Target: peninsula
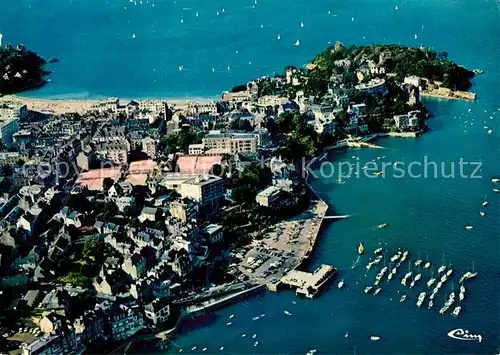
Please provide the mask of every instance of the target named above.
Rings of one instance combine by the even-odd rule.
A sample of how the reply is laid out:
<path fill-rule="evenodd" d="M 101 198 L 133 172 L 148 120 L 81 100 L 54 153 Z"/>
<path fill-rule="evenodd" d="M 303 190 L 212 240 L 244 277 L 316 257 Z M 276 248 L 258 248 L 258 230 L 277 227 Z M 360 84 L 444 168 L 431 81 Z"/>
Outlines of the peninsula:
<path fill-rule="evenodd" d="M 453 91 L 470 89 L 473 73 L 448 60 L 447 55 L 422 48 L 384 45 L 348 47 L 338 43 L 318 55 L 306 68 L 288 67 L 283 75 L 262 77 L 224 92 L 220 100 L 200 102 L 192 101 L 139 100 L 121 101 L 115 98 L 96 101 L 29 100 L 11 96 L 0 98 L 1 140 L 0 164 L 2 277 L 0 299 L 3 305 L 1 351 L 21 348 L 26 355 L 64 347 L 69 352 L 108 352 L 131 339 L 167 334 L 186 315 L 194 315 L 268 288 L 277 292 L 282 286 L 296 287 L 296 292 L 313 298 L 336 271 L 334 265 L 323 265 L 311 274 L 307 264 L 329 208 L 309 187 L 300 164 L 303 158 L 312 158 L 329 146 L 361 146 L 377 135 L 413 136 L 425 130 L 426 109 L 420 99 L 432 84 Z M 2 94 L 31 88 L 43 82 L 43 60 L 22 48 L 9 49 L 0 66 L 3 77 Z M 11 73 L 19 82 L 11 81 Z"/>
<path fill-rule="evenodd" d="M 13 47 L 6 43 L 4 46 L 0 46 L 0 95 L 11 94 L 42 87 L 48 82 L 44 78 L 51 73 L 43 69 L 46 61 L 35 53 L 26 49 L 22 44 Z"/>

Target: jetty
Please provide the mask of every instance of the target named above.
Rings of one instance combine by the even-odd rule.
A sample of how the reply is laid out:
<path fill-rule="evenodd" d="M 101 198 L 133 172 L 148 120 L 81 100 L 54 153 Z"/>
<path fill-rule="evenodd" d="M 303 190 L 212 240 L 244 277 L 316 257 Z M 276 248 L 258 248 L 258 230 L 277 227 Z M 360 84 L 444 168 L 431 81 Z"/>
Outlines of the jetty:
<path fill-rule="evenodd" d="M 329 265 L 323 264 L 312 273 L 303 271 L 293 270 L 291 271 L 281 279 L 281 283 L 292 287 L 296 287 L 296 295 L 302 294 L 308 298 L 314 298 L 320 290 L 336 272 L 336 268 Z"/>

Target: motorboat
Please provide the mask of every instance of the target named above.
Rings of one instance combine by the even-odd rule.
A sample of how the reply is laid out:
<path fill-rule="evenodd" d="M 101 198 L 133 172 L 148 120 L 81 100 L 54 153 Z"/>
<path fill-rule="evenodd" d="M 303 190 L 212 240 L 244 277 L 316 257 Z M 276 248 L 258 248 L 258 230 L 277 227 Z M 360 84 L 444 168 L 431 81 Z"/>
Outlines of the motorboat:
<path fill-rule="evenodd" d="M 378 336 L 372 336 L 369 338 L 373 341 L 377 341 L 380 340 L 380 337 Z"/>
<path fill-rule="evenodd" d="M 422 261 L 420 258 L 419 260 L 415 261 L 415 264 L 414 264 L 417 268 L 420 264 L 421 266 Z"/>
<path fill-rule="evenodd" d="M 454 317 L 458 317 L 459 314 L 461 310 L 461 306 L 456 306 L 458 307 L 455 307 L 452 313 L 452 314 Z"/>
<path fill-rule="evenodd" d="M 450 275 L 454 272 L 452 271 L 454 270 L 450 269 L 446 272 L 446 276 L 449 276 L 447 277 L 452 276 Z"/>
<path fill-rule="evenodd" d="M 432 308 L 434 304 L 432 298 L 429 302 L 428 309 Z"/>
<path fill-rule="evenodd" d="M 358 252 L 360 255 L 364 253 L 364 247 L 362 243 L 360 243 L 358 247 Z"/>
<path fill-rule="evenodd" d="M 378 248 L 374 250 L 374 254 L 377 254 L 382 253 L 383 249 L 382 248 Z"/>
<path fill-rule="evenodd" d="M 414 279 L 414 281 L 419 281 L 421 279 L 422 275 L 420 273 L 416 275 Z"/>
<path fill-rule="evenodd" d="M 379 224 L 378 227 L 379 228 L 381 229 L 389 227 L 388 226 L 388 224 L 386 223 L 381 223 L 383 224 Z"/>
<path fill-rule="evenodd" d="M 438 273 L 441 273 L 445 271 L 446 269 L 446 265 L 441 265 L 439 269 L 438 268 Z"/>
<path fill-rule="evenodd" d="M 432 285 L 436 282 L 436 278 L 432 278 L 427 282 L 427 286 L 428 288 L 432 287 Z"/>
<path fill-rule="evenodd" d="M 291 316 L 292 315 L 289 311 L 285 310 L 284 313 L 286 315 Z"/>
<path fill-rule="evenodd" d="M 400 302 L 404 302 L 406 300 L 407 296 L 408 295 L 402 295 L 400 299 Z"/>
<path fill-rule="evenodd" d="M 431 264 L 430 262 L 426 262 L 426 264 L 422 267 L 425 269 L 430 268 Z"/>
<path fill-rule="evenodd" d="M 344 280 L 341 280 L 338 284 L 338 288 L 341 289 L 344 285 Z"/>
<path fill-rule="evenodd" d="M 374 293 L 374 295 L 378 295 L 381 291 L 381 288 L 377 288 Z"/>

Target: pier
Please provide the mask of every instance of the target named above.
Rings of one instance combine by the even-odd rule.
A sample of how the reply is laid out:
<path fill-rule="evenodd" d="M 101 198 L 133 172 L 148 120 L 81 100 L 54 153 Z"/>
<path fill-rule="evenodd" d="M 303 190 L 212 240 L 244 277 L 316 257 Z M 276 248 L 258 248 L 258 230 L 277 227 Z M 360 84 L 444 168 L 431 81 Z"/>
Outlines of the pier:
<path fill-rule="evenodd" d="M 314 298 L 319 291 L 336 272 L 336 268 L 329 265 L 323 264 L 312 273 L 302 271 L 294 270 L 291 271 L 281 279 L 281 283 L 292 287 L 296 287 L 296 295 L 302 294 L 308 298 Z"/>

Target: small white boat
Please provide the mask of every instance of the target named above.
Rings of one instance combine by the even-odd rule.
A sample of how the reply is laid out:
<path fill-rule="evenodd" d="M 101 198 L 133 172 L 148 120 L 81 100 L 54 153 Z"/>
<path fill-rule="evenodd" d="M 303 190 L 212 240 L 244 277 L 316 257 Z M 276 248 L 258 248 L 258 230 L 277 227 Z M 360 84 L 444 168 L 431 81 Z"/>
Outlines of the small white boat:
<path fill-rule="evenodd" d="M 251 319 L 254 320 L 254 321 L 260 319 L 260 316 L 256 316 Z"/>
<path fill-rule="evenodd" d="M 443 283 L 447 281 L 447 275 L 443 275 L 441 278 L 440 282 Z"/>
<path fill-rule="evenodd" d="M 221 346 L 219 350 L 222 351 L 224 350 L 224 346 Z"/>
<path fill-rule="evenodd" d="M 415 261 L 415 264 L 414 264 L 417 268 L 417 266 L 421 265 L 422 261 L 423 260 L 418 259 L 420 260 Z"/>
<path fill-rule="evenodd" d="M 259 342 L 257 341 L 254 342 L 254 347 L 258 346 Z"/>
<path fill-rule="evenodd" d="M 428 309 L 432 308 L 434 304 L 432 298 L 429 302 Z"/>
<path fill-rule="evenodd" d="M 449 276 L 454 272 L 452 271 L 454 270 L 450 269 L 446 272 L 446 276 L 450 277 Z"/>
<path fill-rule="evenodd" d="M 493 188 L 493 192 L 498 193 L 500 193 L 500 189 L 496 188 Z"/>
<path fill-rule="evenodd" d="M 132 39 L 135 39 L 136 38 L 136 34 L 134 33 L 133 32 Z"/>
<path fill-rule="evenodd" d="M 416 275 L 414 279 L 414 281 L 419 281 L 421 279 L 422 275 L 420 273 Z"/>
<path fill-rule="evenodd" d="M 291 316 L 292 315 L 289 311 L 285 310 L 284 313 L 286 315 Z"/>
<path fill-rule="evenodd" d="M 206 347 L 201 350 L 204 352 L 207 350 L 207 347 Z"/>
<path fill-rule="evenodd" d="M 384 250 L 382 248 L 378 248 L 374 250 L 374 254 L 378 254 L 382 252 Z"/>
<path fill-rule="evenodd" d="M 422 267 L 425 269 L 430 268 L 431 264 L 432 263 L 428 262 Z"/>
<path fill-rule="evenodd" d="M 500 179 L 498 178 L 493 178 L 491 181 L 495 183 L 496 183 L 500 182 Z"/>
<path fill-rule="evenodd" d="M 407 296 L 408 295 L 402 295 L 400 299 L 400 302 L 404 302 L 406 300 Z"/>
<path fill-rule="evenodd" d="M 257 336 L 257 334 L 253 334 L 252 338 L 255 339 Z"/>
<path fill-rule="evenodd" d="M 310 350 L 305 354 L 308 355 L 314 355 L 317 351 L 316 349 L 312 349 Z"/>
<path fill-rule="evenodd" d="M 473 228 L 473 226 L 472 225 L 469 225 L 465 226 L 465 229 L 468 230 L 472 230 Z"/>
<path fill-rule="evenodd" d="M 493 131 L 494 130 L 490 129 L 486 132 L 491 135 L 493 132 Z"/>
<path fill-rule="evenodd" d="M 378 295 L 381 291 L 381 288 L 377 288 L 374 293 L 374 295 Z"/>
<path fill-rule="evenodd" d="M 302 22 L 301 21 L 300 27 L 303 28 L 304 27 L 304 23 Z"/>
<path fill-rule="evenodd" d="M 338 285 L 338 288 L 341 289 L 344 285 L 344 280 L 341 280 Z"/>
<path fill-rule="evenodd" d="M 377 341 L 380 340 L 380 337 L 378 336 L 372 336 L 369 338 L 373 341 Z"/>
<path fill-rule="evenodd" d="M 369 286 L 365 288 L 364 291 L 367 295 L 370 291 L 371 291 L 373 287 L 371 286 Z"/>
<path fill-rule="evenodd" d="M 397 11 L 398 10 L 398 6 L 396 5 L 394 9 Z"/>
<path fill-rule="evenodd" d="M 266 314 L 264 313 L 260 315 L 261 318 L 265 317 Z"/>
<path fill-rule="evenodd" d="M 232 322 L 228 322 L 227 325 L 227 326 L 231 326 L 232 324 Z"/>
<path fill-rule="evenodd" d="M 247 337 L 246 336 L 246 333 L 245 333 L 240 336 L 243 338 Z"/>
<path fill-rule="evenodd" d="M 456 306 L 452 313 L 453 316 L 458 317 L 459 314 L 461 310 L 461 306 L 457 306 L 457 308 Z"/>
<path fill-rule="evenodd" d="M 193 346 L 191 349 L 191 351 L 193 351 L 197 349 L 197 346 Z"/>
<path fill-rule="evenodd" d="M 295 46 L 300 46 L 300 41 L 297 39 L 295 43 Z"/>
<path fill-rule="evenodd" d="M 440 268 L 438 269 L 438 273 L 441 273 L 445 271 L 446 269 L 446 265 L 444 265 L 440 266 Z"/>
<path fill-rule="evenodd" d="M 431 278 L 427 283 L 427 287 L 429 288 L 433 286 L 432 285 L 436 282 L 436 279 L 435 278 Z"/>
<path fill-rule="evenodd" d="M 229 320 L 230 319 L 234 318 L 234 314 L 232 314 L 229 316 Z"/>
<path fill-rule="evenodd" d="M 277 36 L 278 41 L 279 40 L 281 39 L 280 34 L 277 35 Z"/>

